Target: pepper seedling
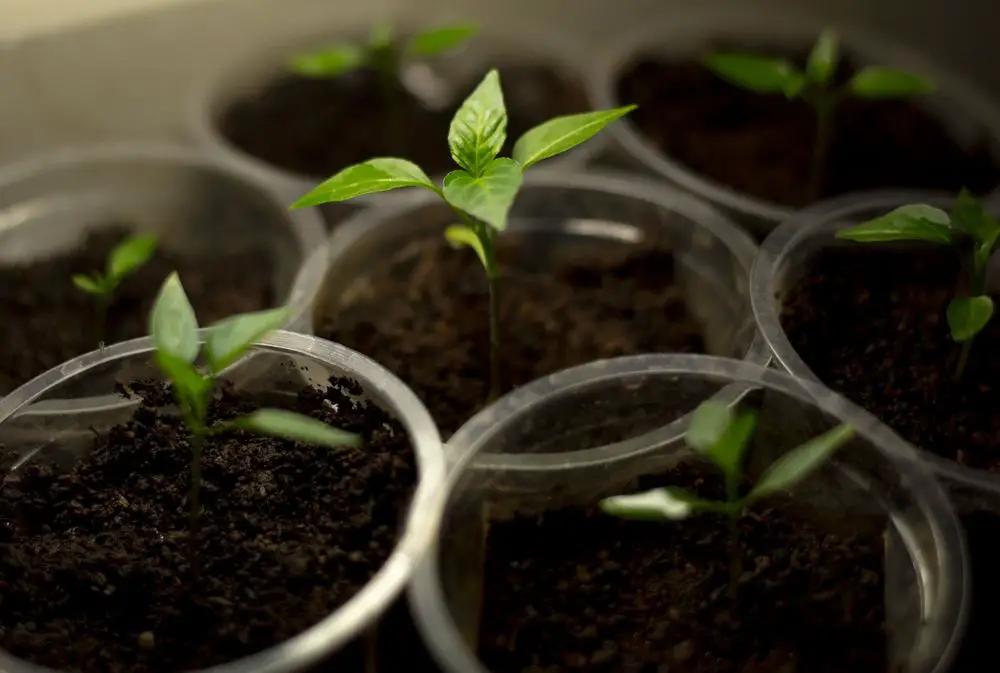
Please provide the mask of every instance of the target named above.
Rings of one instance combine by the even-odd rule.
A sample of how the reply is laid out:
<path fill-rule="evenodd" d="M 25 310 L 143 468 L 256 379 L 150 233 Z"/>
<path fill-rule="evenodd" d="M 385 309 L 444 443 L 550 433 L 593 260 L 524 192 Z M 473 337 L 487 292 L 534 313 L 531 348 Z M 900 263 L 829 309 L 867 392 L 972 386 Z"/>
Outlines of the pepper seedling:
<path fill-rule="evenodd" d="M 375 158 L 344 169 L 295 202 L 292 207 L 298 208 L 348 200 L 359 196 L 408 187 L 420 187 L 436 194 L 455 212 L 460 222 L 445 229 L 445 237 L 451 244 L 468 246 L 476 253 L 486 273 L 490 302 L 490 357 L 491 361 L 490 400 L 499 397 L 500 383 L 498 294 L 499 270 L 494 253 L 494 235 L 506 229 L 509 212 L 522 185 L 524 171 L 539 162 L 567 151 L 593 137 L 609 124 L 635 109 L 633 105 L 554 118 L 526 132 L 515 144 L 510 158 L 498 156 L 506 140 L 507 115 L 498 71 L 491 70 L 455 113 L 447 138 L 451 156 L 459 168 L 447 174 L 440 188 L 415 163 L 399 158 Z"/>
<path fill-rule="evenodd" d="M 803 71 L 787 60 L 740 53 L 713 53 L 703 61 L 710 70 L 725 81 L 753 92 L 764 94 L 782 94 L 790 100 L 800 99 L 807 103 L 815 113 L 817 124 L 809 186 L 811 197 L 818 197 L 822 185 L 823 173 L 833 136 L 836 110 L 839 104 L 848 97 L 879 100 L 900 99 L 934 91 L 934 85 L 930 80 L 902 70 L 870 65 L 856 72 L 845 85 L 837 85 L 835 77 L 839 63 L 839 40 L 834 30 L 828 29 L 822 31 L 811 51 Z"/>
<path fill-rule="evenodd" d="M 154 253 L 158 243 L 157 237 L 152 235 L 134 235 L 126 238 L 113 248 L 107 256 L 105 272 L 96 271 L 89 274 L 77 274 L 72 276 L 72 282 L 81 291 L 94 297 L 98 311 L 98 342 L 103 347 L 107 318 L 107 312 L 116 291 L 123 280 L 147 263 Z"/>
<path fill-rule="evenodd" d="M 921 241 L 939 244 L 963 246 L 963 240 L 972 242 L 963 273 L 968 272 L 968 284 L 970 296 L 952 298 L 946 310 L 946 316 L 952 339 L 963 345 L 955 373 L 956 379 L 960 377 L 966 365 L 973 339 L 988 324 L 994 313 L 994 303 L 985 290 L 987 266 L 1000 238 L 1000 223 L 987 212 L 980 201 L 968 189 L 963 189 L 957 196 L 950 214 L 939 208 L 924 204 L 905 205 L 872 220 L 838 231 L 836 238 L 865 243 L 904 241 Z"/>
<path fill-rule="evenodd" d="M 726 498 L 718 501 L 702 498 L 683 488 L 673 487 L 658 488 L 642 493 L 610 497 L 602 500 L 599 505 L 605 513 L 621 518 L 641 520 L 681 520 L 701 511 L 724 514 L 728 519 L 730 535 L 730 570 L 729 595 L 735 594 L 742 571 L 738 521 L 748 507 L 779 492 L 787 491 L 802 481 L 826 462 L 854 433 L 849 425 L 840 425 L 804 443 L 781 456 L 768 467 L 749 491 L 744 493 L 742 488 L 744 481 L 743 465 L 745 454 L 756 427 L 756 413 L 748 410 L 735 412 L 726 404 L 710 401 L 701 404 L 694 412 L 685 435 L 685 441 L 694 451 L 708 459 L 723 474 Z"/>
<path fill-rule="evenodd" d="M 177 273 L 172 273 L 161 286 L 150 316 L 149 330 L 154 344 L 155 363 L 172 385 L 172 391 L 190 436 L 191 463 L 189 501 L 190 533 L 192 564 L 196 567 L 195 547 L 198 535 L 198 523 L 204 443 L 207 437 L 227 430 L 238 429 L 288 440 L 330 447 L 361 446 L 360 436 L 333 428 L 318 420 L 282 409 L 261 409 L 233 420 L 210 424 L 208 415 L 217 377 L 247 352 L 255 342 L 282 326 L 290 314 L 286 307 L 228 317 L 208 328 L 204 346 L 200 344 L 197 319 Z M 203 355 L 204 367 L 195 363 Z"/>

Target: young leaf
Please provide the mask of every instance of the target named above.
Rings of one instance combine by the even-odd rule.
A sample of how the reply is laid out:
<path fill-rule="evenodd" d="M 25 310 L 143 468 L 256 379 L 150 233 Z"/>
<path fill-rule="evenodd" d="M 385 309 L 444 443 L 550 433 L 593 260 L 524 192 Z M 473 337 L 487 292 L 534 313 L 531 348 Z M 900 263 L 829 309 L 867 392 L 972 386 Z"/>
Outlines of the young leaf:
<path fill-rule="evenodd" d="M 475 177 L 482 176 L 487 167 L 498 155 L 506 139 L 507 116 L 498 72 L 494 69 L 489 72 L 469 97 L 465 100 L 452 119 L 448 135 L 448 140 L 451 156 L 457 164 Z"/>
<path fill-rule="evenodd" d="M 955 227 L 969 235 L 978 243 L 988 249 L 992 249 L 1000 233 L 1000 224 L 987 213 L 980 200 L 975 197 L 971 192 L 963 188 L 957 197 L 952 210 L 951 220 Z"/>
<path fill-rule="evenodd" d="M 320 51 L 295 55 L 290 61 L 289 66 L 294 73 L 304 77 L 317 78 L 333 78 L 361 68 L 367 62 L 367 54 L 362 48 L 349 44 L 339 44 Z"/>
<path fill-rule="evenodd" d="M 679 520 L 686 518 L 696 511 L 726 511 L 726 504 L 703 499 L 681 488 L 668 487 L 654 489 L 640 493 L 610 497 L 601 500 L 599 506 L 603 512 L 616 517 L 637 520 L 660 520 L 664 519 Z"/>
<path fill-rule="evenodd" d="M 702 453 L 708 453 L 722 438 L 733 421 L 733 413 L 729 405 L 717 402 L 708 401 L 699 405 L 692 414 L 691 420 L 685 434 L 685 441 L 694 449 Z"/>
<path fill-rule="evenodd" d="M 785 93 L 788 80 L 797 72 L 792 64 L 784 60 L 741 54 L 717 53 L 707 57 L 704 64 L 719 77 L 733 84 L 758 93 Z"/>
<path fill-rule="evenodd" d="M 856 97 L 871 99 L 887 99 L 902 98 L 932 92 L 935 87 L 931 81 L 913 74 L 903 71 L 880 67 L 867 67 L 855 74 L 848 84 L 849 91 Z"/>
<path fill-rule="evenodd" d="M 166 351 L 159 350 L 154 353 L 154 360 L 158 367 L 172 384 L 175 397 L 186 415 L 193 415 L 200 416 L 206 395 L 212 387 L 212 381 L 208 378 L 201 375 L 192 364 Z"/>
<path fill-rule="evenodd" d="M 232 426 L 262 434 L 294 441 L 330 447 L 360 447 L 362 443 L 361 436 L 334 428 L 316 419 L 288 411 L 276 409 L 261 409 L 246 416 L 238 418 L 230 422 Z"/>
<path fill-rule="evenodd" d="M 779 491 L 787 490 L 803 480 L 828 460 L 836 450 L 853 436 L 853 428 L 847 425 L 840 425 L 808 441 L 779 458 L 767 468 L 746 498 L 747 503 L 762 499 Z"/>
<path fill-rule="evenodd" d="M 391 47 L 394 41 L 394 31 L 391 25 L 387 23 L 377 23 L 373 28 L 369 40 L 370 49 L 374 51 L 385 50 Z"/>
<path fill-rule="evenodd" d="M 961 343 L 972 339 L 983 329 L 992 317 L 994 307 L 992 299 L 988 296 L 982 295 L 973 297 L 953 299 L 949 304 L 946 311 L 947 321 L 954 341 Z"/>
<path fill-rule="evenodd" d="M 86 276 L 81 274 L 76 274 L 72 276 L 72 281 L 77 288 L 86 293 L 99 296 L 107 294 L 103 278 Z"/>
<path fill-rule="evenodd" d="M 242 314 L 226 318 L 211 327 L 206 342 L 206 354 L 213 371 L 217 373 L 235 361 L 257 341 L 269 333 L 282 327 L 288 320 L 290 312 L 287 307 Z"/>
<path fill-rule="evenodd" d="M 819 85 L 825 85 L 829 82 L 835 71 L 838 59 L 838 40 L 835 32 L 829 28 L 822 31 L 808 58 L 806 71 L 810 80 Z"/>
<path fill-rule="evenodd" d="M 445 176 L 443 192 L 445 200 L 454 207 L 482 221 L 500 231 L 506 228 L 508 214 L 523 181 L 522 170 L 515 160 L 504 158 L 499 158 L 490 163 L 479 177 L 475 177 L 464 171 L 454 171 Z"/>
<path fill-rule="evenodd" d="M 177 273 L 173 272 L 166 278 L 159 291 L 151 313 L 149 330 L 156 349 L 174 356 L 188 363 L 193 363 L 199 353 L 200 347 L 197 331 L 198 325 L 193 309 L 188 299 Z"/>
<path fill-rule="evenodd" d="M 108 278 L 117 281 L 141 267 L 152 257 L 158 242 L 158 237 L 151 235 L 143 235 L 128 238 L 113 249 L 108 260 L 106 273 Z"/>
<path fill-rule="evenodd" d="M 725 474 L 731 477 L 738 477 L 741 471 L 744 454 L 755 429 L 756 421 L 756 415 L 752 412 L 746 411 L 739 414 L 728 426 L 719 441 L 708 450 L 708 456 Z"/>
<path fill-rule="evenodd" d="M 360 196 L 408 187 L 420 187 L 437 192 L 437 188 L 423 170 L 414 163 L 399 158 L 376 158 L 345 168 L 299 199 L 292 205 L 293 209 L 318 205 L 325 203 L 346 201 Z"/>
<path fill-rule="evenodd" d="M 798 71 L 788 77 L 782 91 L 788 100 L 796 98 L 802 91 L 808 82 L 806 76 Z"/>
<path fill-rule="evenodd" d="M 463 245 L 472 248 L 480 260 L 485 269 L 488 264 L 486 254 L 481 241 L 475 231 L 464 225 L 455 224 L 448 227 L 445 232 L 445 237 L 448 242 L 455 246 L 459 246 Z"/>
<path fill-rule="evenodd" d="M 406 49 L 410 54 L 418 56 L 431 56 L 455 48 L 467 41 L 478 32 L 478 27 L 471 24 L 438 27 L 413 36 Z"/>
<path fill-rule="evenodd" d="M 512 154 L 513 158 L 525 169 L 543 160 L 567 151 L 593 137 L 608 125 L 635 109 L 637 105 L 630 105 L 609 110 L 584 113 L 558 117 L 541 124 L 528 131 L 515 143 Z"/>
<path fill-rule="evenodd" d="M 838 231 L 835 237 L 860 242 L 873 242 L 911 240 L 916 240 L 947 244 L 953 239 L 948 214 L 937 208 L 925 205 L 907 205 L 898 208 L 883 216 L 855 226 Z"/>

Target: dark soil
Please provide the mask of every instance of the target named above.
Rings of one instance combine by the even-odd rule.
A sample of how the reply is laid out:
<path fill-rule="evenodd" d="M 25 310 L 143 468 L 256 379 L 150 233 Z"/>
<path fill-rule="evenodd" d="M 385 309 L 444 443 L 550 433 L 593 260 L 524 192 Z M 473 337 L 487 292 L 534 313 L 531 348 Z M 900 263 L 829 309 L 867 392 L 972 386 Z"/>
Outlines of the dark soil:
<path fill-rule="evenodd" d="M 178 272 L 201 323 L 206 325 L 231 315 L 274 306 L 273 260 L 264 253 L 219 254 L 208 257 L 181 256 L 160 248 L 146 265 L 121 283 L 108 310 L 106 327 L 102 332 L 100 316 L 95 299 L 75 287 L 71 279 L 74 274 L 103 271 L 108 253 L 126 234 L 127 228 L 117 227 L 103 230 L 88 237 L 81 247 L 67 254 L 24 265 L 0 266 L 0 394 L 6 394 L 30 379 L 79 355 L 96 349 L 100 341 L 112 343 L 148 334 L 148 315 L 160 286 L 170 271 Z"/>
<path fill-rule="evenodd" d="M 500 306 L 502 385 L 505 391 L 565 368 L 603 358 L 650 352 L 704 352 L 700 326 L 687 314 L 681 289 L 676 283 L 673 254 L 668 250 L 646 249 L 627 256 L 615 253 L 544 273 L 528 273 L 505 261 L 517 253 L 516 245 L 498 243 L 497 254 L 506 275 L 500 282 Z M 318 334 L 364 353 L 390 369 L 411 386 L 431 412 L 443 436 L 449 436 L 485 403 L 489 389 L 489 303 L 484 272 L 475 254 L 437 243 L 427 246 L 413 261 L 383 265 L 370 276 L 365 297 L 348 307 L 324 311 L 318 322 Z"/>
<path fill-rule="evenodd" d="M 974 589 L 970 594 L 972 605 L 965 637 L 957 658 L 951 669 L 955 673 L 985 673 L 994 670 L 992 661 L 995 650 L 996 629 L 994 620 L 997 605 L 1000 600 L 1000 578 L 995 571 L 1000 564 L 1000 518 L 990 512 L 977 512 L 961 516 L 969 547 L 970 573 L 974 580 Z"/>
<path fill-rule="evenodd" d="M 973 146 L 961 147 L 939 121 L 912 102 L 846 100 L 838 109 L 833 139 L 819 186 L 810 184 L 817 123 L 812 108 L 800 100 L 789 101 L 783 96 L 751 93 L 721 80 L 696 61 L 671 62 L 645 58 L 637 61 L 623 73 L 617 90 L 621 101 L 640 105 L 629 118 L 663 152 L 690 169 L 739 192 L 789 206 L 801 206 L 815 200 L 859 190 L 879 188 L 923 188 L 956 191 L 965 186 L 980 194 L 989 191 L 1000 182 L 1000 169 L 989 153 L 985 137 Z M 852 70 L 846 64 L 841 68 L 846 78 Z"/>
<path fill-rule="evenodd" d="M 332 175 L 344 167 L 378 156 L 398 156 L 415 162 L 433 176 L 454 169 L 447 147 L 447 134 L 454 110 L 480 81 L 477 77 L 449 108 L 432 112 L 398 82 L 391 95 L 395 103 L 388 106 L 378 74 L 363 70 L 332 80 L 320 80 L 287 75 L 276 78 L 255 94 L 235 103 L 224 112 L 219 123 L 222 134 L 232 143 L 255 156 L 284 169 L 321 179 Z M 509 118 L 507 156 L 515 140 L 525 131 L 555 116 L 587 111 L 587 102 L 580 85 L 543 66 L 500 67 Z"/>
<path fill-rule="evenodd" d="M 363 435 L 366 448 L 330 450 L 236 432 L 216 435 L 206 443 L 198 574 L 189 565 L 187 502 L 190 458 L 187 435 L 178 418 L 160 411 L 170 400 L 169 391 L 157 385 L 150 389 L 134 421 L 95 441 L 91 455 L 71 472 L 60 474 L 45 464 L 31 464 L 16 477 L 8 476 L 0 497 L 0 597 L 0 646 L 16 656 L 60 670 L 115 673 L 140 673 L 191 670 L 224 663 L 268 648 L 310 627 L 355 595 L 389 557 L 397 538 L 398 526 L 416 480 L 415 460 L 404 429 L 379 408 L 350 401 L 361 390 L 357 383 L 340 379 L 329 392 L 303 391 L 288 404 L 297 411 Z M 212 420 L 221 420 L 254 410 L 255 401 L 223 390 L 212 407 Z M 361 646 L 337 656 L 329 670 L 362 673 Z M 153 634 L 153 647 L 142 646 L 143 633 Z"/>
<path fill-rule="evenodd" d="M 734 598 L 727 597 L 730 560 L 727 521 L 716 515 L 700 515 L 681 522 L 627 522 L 607 516 L 592 508 L 555 511 L 540 517 L 493 523 L 488 537 L 479 657 L 495 673 L 662 673 L 844 673 L 882 673 L 886 672 L 882 567 L 883 543 L 880 538 L 824 533 L 775 510 L 757 510 L 738 521 L 744 572 Z M 665 482 L 721 498 L 721 489 L 687 469 L 668 475 Z"/>
<path fill-rule="evenodd" d="M 901 251 L 863 249 L 859 246 L 825 253 L 811 261 L 807 275 L 791 289 L 783 310 L 782 323 L 794 349 L 825 384 L 863 406 L 916 446 L 973 468 L 1000 470 L 1000 360 L 995 356 L 1000 346 L 1000 321 L 993 321 L 976 337 L 966 369 L 959 380 L 954 379 L 961 348 L 951 339 L 945 316 L 947 303 L 955 294 L 959 268 L 958 255 L 951 250 Z"/>

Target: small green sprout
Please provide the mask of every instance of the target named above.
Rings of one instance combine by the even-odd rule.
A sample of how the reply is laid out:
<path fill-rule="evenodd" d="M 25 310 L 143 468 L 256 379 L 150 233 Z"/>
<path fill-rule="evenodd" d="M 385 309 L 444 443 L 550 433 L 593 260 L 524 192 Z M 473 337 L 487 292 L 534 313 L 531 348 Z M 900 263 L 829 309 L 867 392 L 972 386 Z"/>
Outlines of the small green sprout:
<path fill-rule="evenodd" d="M 190 537 L 192 563 L 196 563 L 195 545 L 197 537 L 200 493 L 202 482 L 202 453 L 206 437 L 231 429 L 240 429 L 289 440 L 330 447 L 361 446 L 361 437 L 328 426 L 320 421 L 285 410 L 264 408 L 234 420 L 210 424 L 208 414 L 210 402 L 213 398 L 216 377 L 245 354 L 255 342 L 284 325 L 290 313 L 287 308 L 272 309 L 229 317 L 210 327 L 203 347 L 199 341 L 197 320 L 177 273 L 172 273 L 162 285 L 151 313 L 149 330 L 154 343 L 156 364 L 171 383 L 174 396 L 191 437 L 191 477 L 189 497 Z M 200 368 L 196 363 L 200 354 L 207 364 Z"/>
<path fill-rule="evenodd" d="M 506 141 L 507 115 L 498 71 L 491 70 L 455 113 L 447 138 L 452 158 L 459 167 L 445 176 L 441 187 L 437 186 L 418 165 L 400 158 L 376 158 L 345 168 L 294 203 L 293 209 L 349 200 L 364 195 L 408 187 L 419 187 L 434 192 L 454 211 L 460 221 L 446 229 L 445 237 L 451 244 L 471 247 L 483 265 L 488 281 L 490 304 L 490 349 L 491 365 L 490 399 L 498 398 L 500 391 L 498 288 L 500 273 L 494 253 L 494 234 L 506 230 L 508 214 L 522 185 L 524 171 L 539 162 L 567 151 L 593 137 L 609 124 L 633 110 L 635 105 L 553 118 L 526 132 L 514 145 L 511 158 L 497 156 Z"/>
<path fill-rule="evenodd" d="M 718 501 L 701 498 L 682 488 L 670 487 L 654 489 L 646 492 L 603 499 L 599 505 L 605 513 L 621 518 L 643 520 L 680 520 L 699 512 L 712 512 L 726 515 L 729 521 L 731 558 L 729 592 L 731 596 L 735 593 L 742 571 L 738 521 L 748 507 L 779 492 L 787 491 L 802 481 L 827 461 L 854 433 L 849 425 L 840 425 L 804 443 L 780 457 L 766 469 L 753 487 L 745 494 L 742 488 L 744 480 L 743 465 L 745 455 L 756 426 L 756 414 L 751 411 L 734 412 L 727 404 L 709 401 L 700 405 L 694 412 L 685 436 L 685 442 L 695 451 L 709 459 L 723 474 L 726 498 Z"/>
<path fill-rule="evenodd" d="M 103 345 L 108 310 L 115 292 L 123 280 L 141 267 L 152 257 L 158 243 L 157 237 L 150 235 L 134 235 L 126 238 L 111 250 L 106 261 L 106 268 L 104 273 L 96 271 L 89 275 L 77 274 L 72 277 L 73 284 L 80 290 L 94 297 L 98 307 L 99 318 L 98 323 L 98 342 Z"/>
<path fill-rule="evenodd" d="M 830 29 L 822 31 L 809 55 L 805 69 L 801 70 L 788 60 L 735 53 L 714 53 L 706 58 L 705 65 L 718 76 L 730 83 L 756 93 L 785 95 L 789 100 L 798 98 L 806 102 L 816 113 L 817 127 L 810 181 L 811 196 L 817 197 L 822 184 L 824 170 L 833 134 L 836 108 L 847 97 L 882 100 L 905 98 L 933 91 L 934 85 L 931 81 L 902 70 L 871 66 L 861 69 L 844 85 L 836 86 L 835 77 L 839 62 L 839 45 L 836 33 Z"/>
<path fill-rule="evenodd" d="M 837 232 L 836 238 L 865 243 L 900 241 L 921 241 L 947 245 L 962 245 L 964 240 L 971 243 L 967 267 L 969 274 L 969 296 L 952 298 L 947 308 L 946 316 L 953 341 L 963 344 L 955 374 L 956 379 L 960 377 L 966 365 L 974 337 L 989 323 L 994 311 L 993 301 L 985 292 L 987 266 L 1000 238 L 1000 223 L 986 212 L 981 202 L 968 189 L 962 189 L 956 198 L 950 214 L 938 208 L 922 204 L 905 205 L 877 218 Z"/>

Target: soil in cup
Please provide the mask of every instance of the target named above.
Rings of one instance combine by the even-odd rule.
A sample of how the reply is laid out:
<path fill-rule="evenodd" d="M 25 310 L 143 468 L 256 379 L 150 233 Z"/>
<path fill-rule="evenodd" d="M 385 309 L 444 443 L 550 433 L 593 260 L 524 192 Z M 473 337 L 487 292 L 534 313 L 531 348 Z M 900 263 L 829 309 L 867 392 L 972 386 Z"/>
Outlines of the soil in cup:
<path fill-rule="evenodd" d="M 739 520 L 744 572 L 735 597 L 727 597 L 730 564 L 728 522 L 717 515 L 700 515 L 681 522 L 637 522 L 614 519 L 591 507 L 554 510 L 540 516 L 493 522 L 487 543 L 479 656 L 489 670 L 498 673 L 581 670 L 596 673 L 667 671 L 671 673 L 844 673 L 883 673 L 887 670 L 882 560 L 885 547 L 879 534 L 820 530 L 794 516 L 791 508 L 756 510 Z M 660 477 L 658 484 L 680 485 L 712 498 L 723 497 L 717 481 L 687 467 Z"/>
<path fill-rule="evenodd" d="M 28 380 L 81 354 L 97 349 L 101 336 L 100 314 L 93 297 L 78 290 L 71 281 L 73 275 L 102 271 L 109 252 L 129 231 L 129 227 L 110 225 L 88 236 L 81 246 L 67 253 L 24 264 L 0 266 L 0 394 L 8 393 Z M 208 256 L 178 255 L 161 245 L 149 262 L 120 284 L 108 309 L 102 338 L 108 344 L 142 336 L 148 333 L 148 315 L 163 279 L 173 270 L 179 272 L 201 323 L 208 324 L 228 316 L 274 306 L 276 297 L 273 282 L 275 265 L 270 255 L 260 252 L 219 253 Z"/>
<path fill-rule="evenodd" d="M 399 82 L 391 97 L 397 102 L 393 109 L 385 105 L 381 77 L 373 71 L 359 71 L 334 79 L 314 79 L 285 74 L 269 82 L 256 93 L 229 106 L 219 121 L 221 132 L 233 145 L 277 167 L 321 180 L 348 166 L 378 156 L 398 156 L 417 163 L 431 175 L 443 174 L 455 168 L 445 141 L 455 107 L 469 94 L 482 77 L 472 77 L 467 89 L 456 94 L 455 104 L 442 110 L 430 110 Z M 507 146 L 501 154 L 508 156 L 514 141 L 527 130 L 555 116 L 588 111 L 587 99 L 580 84 L 543 65 L 500 66 L 509 117 Z M 402 128 L 401 132 L 386 132 L 393 127 Z"/>
<path fill-rule="evenodd" d="M 502 386 L 505 391 L 567 367 L 614 356 L 654 352 L 704 352 L 701 326 L 687 313 L 683 291 L 676 279 L 674 254 L 666 249 L 649 247 L 625 252 L 611 244 L 605 252 L 549 269 L 535 270 L 524 264 L 531 238 L 521 246 L 515 238 L 498 241 L 497 255 L 505 275 L 499 281 Z M 422 398 L 445 437 L 451 434 L 486 402 L 489 386 L 488 293 L 482 266 L 470 250 L 456 250 L 435 239 L 390 264 L 383 264 L 344 295 L 353 294 L 351 301 L 319 311 L 317 334 L 369 355 L 398 375 Z"/>
<path fill-rule="evenodd" d="M 789 101 L 782 95 L 762 95 L 747 91 L 723 81 L 698 62 L 687 60 L 673 61 L 646 56 L 635 60 L 622 74 L 617 86 L 619 100 L 639 105 L 626 122 L 635 124 L 643 136 L 664 154 L 690 170 L 735 191 L 786 206 L 801 206 L 818 199 L 860 190 L 882 188 L 921 188 L 957 191 L 964 186 L 978 193 L 988 192 L 1000 182 L 1000 168 L 992 157 L 984 134 L 960 145 L 941 121 L 921 107 L 919 100 L 887 101 L 846 100 L 837 110 L 836 126 L 819 190 L 810 185 L 817 121 L 811 108 L 801 100 Z M 840 76 L 846 79 L 854 70 L 845 61 Z"/>
<path fill-rule="evenodd" d="M 173 403 L 170 391 L 157 384 L 132 386 L 146 397 L 132 422 L 91 438 L 90 454 L 68 472 L 57 471 L 43 458 L 6 477 L 0 492 L 0 534 L 4 547 L 0 567 L 3 609 L 0 613 L 0 647 L 17 657 L 53 669 L 138 673 L 193 670 L 224 663 L 264 650 L 302 632 L 335 611 L 365 585 L 392 553 L 417 476 L 414 453 L 402 425 L 376 406 L 351 401 L 363 390 L 351 380 L 333 380 L 329 391 L 305 390 L 287 399 L 288 408 L 363 436 L 364 449 L 329 449 L 265 437 L 227 433 L 211 436 L 206 443 L 199 547 L 200 571 L 194 575 L 189 564 L 187 503 L 190 457 L 188 434 L 177 416 L 165 410 Z M 211 409 L 211 419 L 223 420 L 257 409 L 256 399 L 223 387 Z M 330 670 L 362 673 L 364 648 L 359 640 L 329 661 Z M 393 649 L 385 647 L 380 656 L 393 657 Z"/>

